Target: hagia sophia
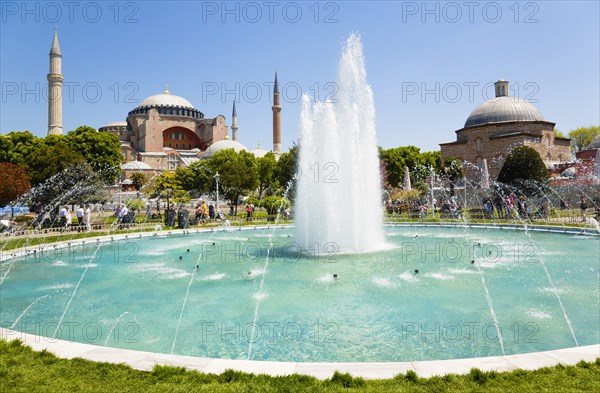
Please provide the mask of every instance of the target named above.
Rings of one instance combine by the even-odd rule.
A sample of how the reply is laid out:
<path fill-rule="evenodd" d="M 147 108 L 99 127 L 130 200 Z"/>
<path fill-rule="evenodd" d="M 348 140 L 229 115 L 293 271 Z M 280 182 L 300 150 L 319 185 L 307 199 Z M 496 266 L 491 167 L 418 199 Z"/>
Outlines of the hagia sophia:
<path fill-rule="evenodd" d="M 557 136 L 554 131 L 555 123 L 546 120 L 539 110 L 532 104 L 508 95 L 509 81 L 499 80 L 495 83 L 495 98 L 485 101 L 472 111 L 461 129 L 456 130 L 456 141 L 440 144 L 442 160 L 453 158 L 466 162 L 466 177 L 478 182 L 485 162 L 491 180 L 496 180 L 506 158 L 513 148 L 523 145 L 530 146 L 538 152 L 554 178 L 567 181 L 579 178 L 582 182 L 600 175 L 588 175 L 600 153 L 600 142 L 598 138 L 586 149 L 573 158 L 570 148 L 570 139 Z M 165 92 L 148 97 L 128 113 L 125 121 L 117 121 L 100 127 L 98 131 L 117 135 L 121 143 L 124 177 L 135 171 L 154 173 L 175 169 L 180 166 L 187 166 L 197 160 L 209 158 L 219 151 L 229 149 L 249 151 L 260 158 L 269 152 L 259 147 L 251 151 L 238 141 L 238 129 L 236 107 L 234 100 L 231 121 L 232 139 L 229 138 L 229 131 L 224 115 L 208 118 L 186 99 L 171 93 L 166 86 Z M 50 52 L 48 126 L 48 134 L 62 134 L 62 86 L 64 78 L 61 72 L 62 55 L 56 27 Z M 281 155 L 281 111 L 279 85 L 275 72 L 272 110 L 273 122 L 273 152 L 277 158 Z"/>
<path fill-rule="evenodd" d="M 220 150 L 233 149 L 237 152 L 243 150 L 251 152 L 257 157 L 262 157 L 269 152 L 259 147 L 251 151 L 238 141 L 238 131 L 236 105 L 234 100 L 231 123 L 232 138 L 230 139 L 225 117 L 221 114 L 209 119 L 185 98 L 169 93 L 168 86 L 163 93 L 153 95 L 145 99 L 127 114 L 126 121 L 116 121 L 100 127 L 97 131 L 111 133 L 119 138 L 123 160 L 121 167 L 126 175 L 131 172 L 137 171 L 157 173 L 167 170 L 173 170 L 180 166 L 187 166 L 197 160 L 209 158 Z M 50 72 L 48 76 L 49 87 L 48 134 L 62 134 L 62 85 L 64 78 L 61 72 L 62 56 L 56 28 L 50 51 Z M 273 152 L 277 159 L 281 154 L 281 111 L 278 78 L 275 72 L 272 110 L 273 114 Z"/>

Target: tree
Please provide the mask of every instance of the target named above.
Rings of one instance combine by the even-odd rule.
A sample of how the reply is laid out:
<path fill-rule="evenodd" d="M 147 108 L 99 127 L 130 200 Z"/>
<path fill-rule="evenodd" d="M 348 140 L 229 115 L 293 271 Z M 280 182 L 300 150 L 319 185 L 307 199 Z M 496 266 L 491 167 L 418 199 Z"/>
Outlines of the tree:
<path fill-rule="evenodd" d="M 25 168 L 22 166 L 5 162 L 0 162 L 0 184 L 2 185 L 0 188 L 0 206 L 4 206 L 16 200 L 21 195 L 26 193 L 31 188 L 30 179 L 26 172 Z"/>
<path fill-rule="evenodd" d="M 272 195 L 264 198 L 260 201 L 260 206 L 266 209 L 268 215 L 275 215 L 281 209 L 285 209 L 289 207 L 290 203 L 288 199 L 281 197 Z"/>
<path fill-rule="evenodd" d="M 576 129 L 569 132 L 569 138 L 571 138 L 571 148 L 575 153 L 584 150 L 592 141 L 596 137 L 600 134 L 600 130 L 599 126 L 592 126 L 588 127 L 581 127 Z"/>
<path fill-rule="evenodd" d="M 176 202 L 188 202 L 190 199 L 189 192 L 183 189 L 174 172 L 170 171 L 165 171 L 159 176 L 154 180 L 153 189 L 153 195 L 161 197 L 164 196 L 166 197 L 167 192 L 169 193 L 169 200 Z M 172 191 L 166 191 L 169 189 Z"/>
<path fill-rule="evenodd" d="M 253 154 L 243 150 L 237 153 L 232 149 L 225 149 L 214 154 L 210 159 L 208 164 L 213 173 L 219 172 L 220 180 L 219 185 L 223 195 L 232 203 L 237 207 L 237 202 L 240 196 L 256 189 L 259 183 L 258 166 L 255 158 Z"/>
<path fill-rule="evenodd" d="M 408 167 L 411 174 L 411 180 L 418 182 L 424 181 L 425 177 L 428 176 L 428 171 L 418 170 L 424 168 L 432 167 L 435 171 L 439 173 L 441 166 L 441 152 L 425 152 L 421 153 L 419 148 L 412 146 L 400 146 L 402 147 L 392 148 L 385 150 L 380 147 L 378 148 L 380 157 L 385 166 L 385 172 L 387 176 L 387 182 L 391 187 L 396 188 L 402 184 L 404 177 L 405 168 Z"/>
<path fill-rule="evenodd" d="M 450 193 L 453 197 L 455 193 L 455 182 L 463 178 L 465 174 L 464 167 L 461 160 L 457 159 L 450 158 L 445 160 L 442 168 L 442 172 L 447 178 L 450 183 Z"/>
<path fill-rule="evenodd" d="M 214 181 L 214 174 L 212 169 L 209 164 L 210 160 L 201 160 L 193 162 L 189 167 L 178 167 L 175 173 L 176 178 L 179 184 L 184 190 L 191 191 L 196 191 L 202 194 L 210 191 Z"/>
<path fill-rule="evenodd" d="M 293 181 L 297 172 L 298 164 L 298 147 L 295 143 L 288 152 L 282 154 L 277 162 L 277 166 L 275 175 L 278 185 L 283 188 L 284 193 L 287 189 L 287 196 L 291 201 L 294 197 L 296 188 L 296 182 Z"/>
<path fill-rule="evenodd" d="M 97 172 L 91 168 L 88 164 L 82 161 L 68 167 L 33 187 L 27 195 L 22 199 L 30 206 L 30 210 L 38 212 L 55 210 L 59 205 L 68 204 L 82 204 L 103 202 L 108 199 L 106 190 L 103 186 L 103 181 Z"/>
<path fill-rule="evenodd" d="M 121 171 L 120 166 L 123 160 L 120 146 L 120 142 L 117 136 L 113 134 L 102 132 L 98 132 L 93 128 L 86 126 L 80 126 L 75 130 L 70 132 L 64 137 L 68 145 L 74 150 L 83 156 L 86 161 L 94 169 L 99 172 L 106 183 L 113 183 L 116 178 L 120 175 Z"/>
<path fill-rule="evenodd" d="M 141 172 L 135 172 L 130 175 L 130 179 L 132 180 L 132 184 L 135 188 L 137 192 L 138 191 L 147 183 L 147 178 L 145 174 Z"/>
<path fill-rule="evenodd" d="M 274 154 L 272 152 L 268 152 L 265 156 L 256 159 L 258 170 L 259 186 L 258 184 L 259 199 L 261 199 L 265 190 L 270 189 L 270 194 L 274 194 L 279 184 L 276 177 L 277 167 L 277 161 Z"/>
<path fill-rule="evenodd" d="M 48 138 L 34 149 L 29 150 L 24 160 L 24 164 L 31 179 L 32 184 L 36 185 L 42 183 L 56 175 L 77 164 L 85 163 L 85 159 L 68 145 L 62 136 L 51 136 L 54 138 Z"/>
<path fill-rule="evenodd" d="M 522 146 L 513 149 L 507 157 L 498 177 L 498 181 L 507 185 L 519 188 L 524 194 L 535 195 L 546 185 L 549 178 L 548 170 L 538 152 L 529 146 Z"/>
<path fill-rule="evenodd" d="M 557 129 L 554 129 L 554 133 L 555 137 L 562 138 L 566 138 L 566 137 L 562 132 Z"/>

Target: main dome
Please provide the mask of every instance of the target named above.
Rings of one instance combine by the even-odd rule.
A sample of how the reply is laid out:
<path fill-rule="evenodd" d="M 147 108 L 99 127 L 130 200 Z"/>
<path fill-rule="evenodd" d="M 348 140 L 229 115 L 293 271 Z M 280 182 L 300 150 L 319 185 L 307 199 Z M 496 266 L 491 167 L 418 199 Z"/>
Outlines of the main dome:
<path fill-rule="evenodd" d="M 464 125 L 465 128 L 491 123 L 515 121 L 544 121 L 545 119 L 539 110 L 533 105 L 529 103 L 510 96 L 501 96 L 485 102 L 480 105 L 471 112 Z"/>
<path fill-rule="evenodd" d="M 182 97 L 176 95 L 170 94 L 167 90 L 164 93 L 153 95 L 145 99 L 138 107 L 153 106 L 177 106 L 187 108 L 195 108 L 189 101 Z"/>
<path fill-rule="evenodd" d="M 520 121 L 546 121 L 541 113 L 534 105 L 514 97 L 508 96 L 509 88 L 509 82 L 504 80 L 499 80 L 494 83 L 495 89 L 495 98 L 484 102 L 472 111 L 465 123 L 464 128 L 482 125 L 492 123 Z"/>

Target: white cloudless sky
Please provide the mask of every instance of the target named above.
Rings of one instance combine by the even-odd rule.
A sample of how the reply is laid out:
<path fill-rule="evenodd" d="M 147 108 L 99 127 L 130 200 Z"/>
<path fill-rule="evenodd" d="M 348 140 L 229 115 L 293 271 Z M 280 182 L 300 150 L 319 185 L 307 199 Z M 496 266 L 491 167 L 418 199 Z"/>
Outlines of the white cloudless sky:
<path fill-rule="evenodd" d="M 112 121 L 125 120 L 128 112 L 148 96 L 163 92 L 168 82 L 170 93 L 184 97 L 209 118 L 223 113 L 230 125 L 232 100 L 236 97 L 240 141 L 253 150 L 260 141 L 263 148 L 272 147 L 272 86 L 274 71 L 278 71 L 282 97 L 282 141 L 286 150 L 299 138 L 300 95 L 304 93 L 322 99 L 337 94 L 336 74 L 343 43 L 352 31 L 362 35 L 368 80 L 375 94 L 378 144 L 386 148 L 412 144 L 424 151 L 439 150 L 439 143 L 453 141 L 472 109 L 493 95 L 493 82 L 501 78 L 510 81 L 511 94 L 534 103 L 548 120 L 565 133 L 577 127 L 600 123 L 600 25 L 599 1 L 500 1 L 492 2 L 354 1 L 291 2 L 270 1 L 229 2 L 193 1 L 91 1 L 41 2 L 1 1 L 0 33 L 0 77 L 2 85 L 0 132 L 28 130 L 41 137 L 47 134 L 46 77 L 54 25 L 58 26 L 63 59 L 63 125 L 66 132 L 84 124 L 97 128 Z"/>

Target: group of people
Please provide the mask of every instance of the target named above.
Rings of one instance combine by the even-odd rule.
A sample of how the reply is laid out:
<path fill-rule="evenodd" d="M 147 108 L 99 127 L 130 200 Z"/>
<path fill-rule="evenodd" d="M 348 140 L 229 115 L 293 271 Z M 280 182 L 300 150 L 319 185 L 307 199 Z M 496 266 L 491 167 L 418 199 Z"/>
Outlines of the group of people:
<path fill-rule="evenodd" d="M 195 214 L 195 218 L 196 222 L 206 222 L 207 220 L 211 220 L 216 219 L 221 220 L 225 219 L 224 215 L 220 209 L 215 209 L 215 206 L 211 203 L 209 206 L 203 199 L 196 205 Z"/>
<path fill-rule="evenodd" d="M 76 210 L 76 214 L 78 221 L 78 226 L 80 230 L 85 226 L 86 231 L 91 231 L 91 209 L 89 204 L 84 206 L 79 206 Z M 68 228 L 73 225 L 72 220 L 72 213 L 68 206 L 65 205 L 60 207 L 58 215 L 58 219 L 61 227 Z"/>
<path fill-rule="evenodd" d="M 125 204 L 121 203 L 116 206 L 115 210 L 115 214 L 117 218 L 117 224 L 120 224 L 123 220 L 125 216 L 129 213 L 129 209 L 128 208 Z"/>

